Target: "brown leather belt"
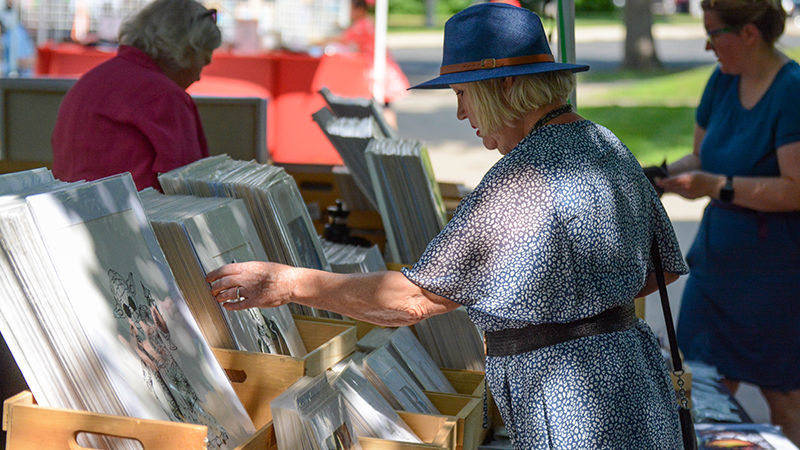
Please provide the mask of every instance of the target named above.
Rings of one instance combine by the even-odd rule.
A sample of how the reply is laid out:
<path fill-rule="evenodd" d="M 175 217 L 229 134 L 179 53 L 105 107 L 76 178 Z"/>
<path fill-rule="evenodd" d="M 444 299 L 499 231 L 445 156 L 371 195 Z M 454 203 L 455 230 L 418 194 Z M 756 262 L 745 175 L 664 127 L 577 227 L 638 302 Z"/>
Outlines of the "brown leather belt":
<path fill-rule="evenodd" d="M 638 321 L 633 302 L 629 304 L 607 310 L 595 316 L 568 323 L 556 323 L 534 324 L 519 329 L 509 329 L 491 332 L 485 332 L 486 348 L 486 354 L 493 357 L 514 355 L 528 352 L 571 340 L 589 336 L 627 330 L 636 325 Z"/>

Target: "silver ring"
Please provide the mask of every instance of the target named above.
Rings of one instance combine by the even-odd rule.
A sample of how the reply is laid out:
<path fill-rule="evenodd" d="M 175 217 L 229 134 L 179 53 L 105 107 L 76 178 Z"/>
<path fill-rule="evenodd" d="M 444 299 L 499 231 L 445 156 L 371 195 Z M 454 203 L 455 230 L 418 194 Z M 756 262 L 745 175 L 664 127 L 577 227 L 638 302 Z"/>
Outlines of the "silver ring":
<path fill-rule="evenodd" d="M 237 286 L 236 297 L 237 295 L 236 301 L 243 301 L 244 299 L 245 298 L 241 296 L 240 292 L 241 286 Z"/>

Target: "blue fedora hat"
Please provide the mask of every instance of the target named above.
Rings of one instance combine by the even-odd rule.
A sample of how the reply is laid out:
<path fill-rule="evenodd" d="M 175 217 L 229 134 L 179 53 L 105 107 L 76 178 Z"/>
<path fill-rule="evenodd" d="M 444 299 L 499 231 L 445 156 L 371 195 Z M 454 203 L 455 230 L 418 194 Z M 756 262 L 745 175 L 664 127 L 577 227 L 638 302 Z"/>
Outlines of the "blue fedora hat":
<path fill-rule="evenodd" d="M 589 70 L 589 66 L 555 62 L 552 54 L 540 18 L 534 13 L 524 8 L 501 3 L 481 3 L 467 8 L 451 17 L 445 24 L 442 66 L 440 70 L 440 76 L 412 87 L 409 89 L 446 89 L 452 84 L 465 83 L 501 77 L 565 70 L 576 72 Z"/>

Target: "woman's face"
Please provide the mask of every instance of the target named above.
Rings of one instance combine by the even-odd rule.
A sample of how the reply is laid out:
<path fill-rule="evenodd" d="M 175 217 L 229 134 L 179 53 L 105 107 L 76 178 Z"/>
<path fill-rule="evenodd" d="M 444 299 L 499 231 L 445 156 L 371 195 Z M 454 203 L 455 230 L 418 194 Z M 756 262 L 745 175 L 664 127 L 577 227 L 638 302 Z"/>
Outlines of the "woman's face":
<path fill-rule="evenodd" d="M 706 50 L 712 50 L 717 57 L 721 71 L 726 74 L 731 75 L 736 75 L 741 73 L 739 68 L 742 48 L 739 34 L 735 31 L 731 29 L 719 19 L 716 13 L 712 11 L 704 11 L 704 25 L 708 38 L 706 45 Z"/>
<path fill-rule="evenodd" d="M 166 74 L 182 88 L 185 90 L 195 82 L 199 80 L 203 68 L 211 62 L 211 54 L 201 56 L 201 58 L 197 58 L 194 64 L 187 68 L 183 69 L 178 69 L 171 72 L 172 73 L 165 71 Z"/>
<path fill-rule="evenodd" d="M 499 130 L 495 132 L 488 132 L 479 128 L 478 122 L 470 96 L 471 88 L 468 82 L 463 84 L 454 84 L 450 86 L 456 94 L 458 102 L 457 111 L 457 118 L 460 120 L 468 120 L 473 129 L 476 129 L 476 135 L 482 139 L 484 147 L 490 150 L 497 149 L 502 155 L 506 155 L 521 141 L 522 137 L 516 137 L 515 130 L 505 125 Z"/>

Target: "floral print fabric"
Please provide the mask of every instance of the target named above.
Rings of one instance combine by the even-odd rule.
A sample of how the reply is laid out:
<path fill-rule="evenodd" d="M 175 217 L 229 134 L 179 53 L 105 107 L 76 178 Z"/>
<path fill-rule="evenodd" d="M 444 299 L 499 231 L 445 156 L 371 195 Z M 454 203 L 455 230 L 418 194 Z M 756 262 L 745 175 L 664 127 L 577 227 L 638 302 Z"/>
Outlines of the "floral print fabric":
<path fill-rule="evenodd" d="M 610 131 L 587 120 L 563 125 L 550 125 L 534 131 L 489 170 L 477 188 L 461 202 L 448 225 L 429 245 L 419 262 L 403 272 L 411 281 L 429 291 L 466 306 L 472 320 L 484 331 L 518 328 L 530 324 L 575 321 L 633 301 L 653 267 L 649 252 L 653 236 L 657 237 L 665 270 L 675 273 L 688 272 L 667 215 L 633 155 Z M 487 359 L 487 382 L 517 449 L 680 448 L 680 434 L 675 397 L 656 339 L 643 321 L 636 327 L 626 331 L 578 339 L 520 355 Z"/>

